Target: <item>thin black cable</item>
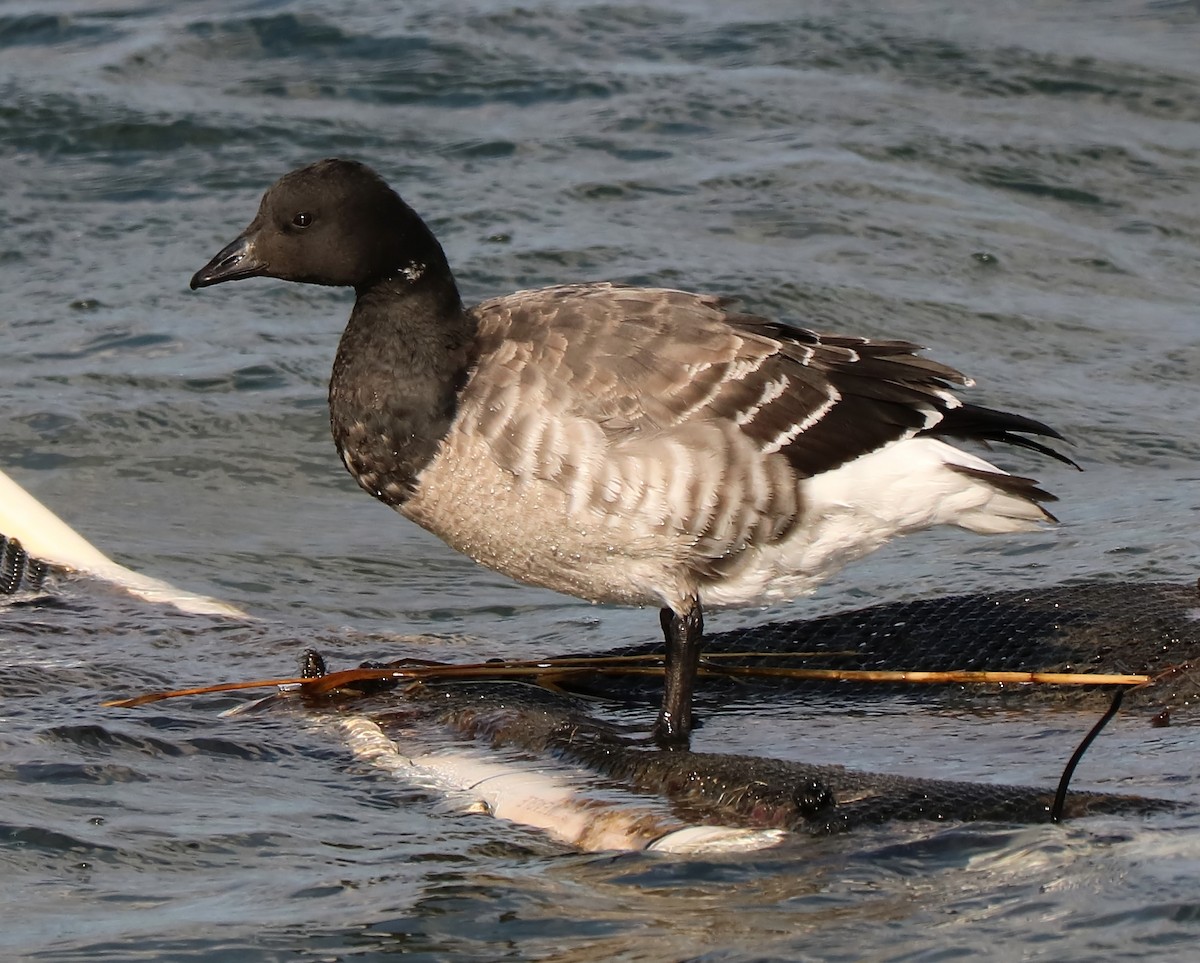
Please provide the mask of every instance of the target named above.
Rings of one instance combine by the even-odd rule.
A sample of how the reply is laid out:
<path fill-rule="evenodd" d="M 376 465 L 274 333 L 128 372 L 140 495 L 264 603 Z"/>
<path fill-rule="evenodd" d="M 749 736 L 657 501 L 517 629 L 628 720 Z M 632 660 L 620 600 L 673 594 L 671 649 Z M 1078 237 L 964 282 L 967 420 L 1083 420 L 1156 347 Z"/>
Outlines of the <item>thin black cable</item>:
<path fill-rule="evenodd" d="M 1083 755 L 1107 724 L 1119 711 L 1125 694 L 1129 687 L 1121 687 L 1116 690 L 1109 707 L 1080 743 L 1069 760 L 1060 779 L 1050 815 L 1051 821 L 1057 823 L 1061 821 L 1067 793 L 1070 781 L 1079 762 Z"/>

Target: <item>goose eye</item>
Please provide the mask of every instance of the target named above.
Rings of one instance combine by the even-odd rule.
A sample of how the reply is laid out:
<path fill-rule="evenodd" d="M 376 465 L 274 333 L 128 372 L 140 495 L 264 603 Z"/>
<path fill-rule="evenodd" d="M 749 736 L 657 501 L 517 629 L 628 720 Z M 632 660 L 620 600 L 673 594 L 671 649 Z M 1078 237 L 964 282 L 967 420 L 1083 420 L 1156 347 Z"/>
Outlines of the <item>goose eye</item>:
<path fill-rule="evenodd" d="M 310 225 L 312 221 L 312 214 L 303 211 L 298 213 L 293 217 L 292 222 L 293 225 L 300 228 L 304 228 Z"/>

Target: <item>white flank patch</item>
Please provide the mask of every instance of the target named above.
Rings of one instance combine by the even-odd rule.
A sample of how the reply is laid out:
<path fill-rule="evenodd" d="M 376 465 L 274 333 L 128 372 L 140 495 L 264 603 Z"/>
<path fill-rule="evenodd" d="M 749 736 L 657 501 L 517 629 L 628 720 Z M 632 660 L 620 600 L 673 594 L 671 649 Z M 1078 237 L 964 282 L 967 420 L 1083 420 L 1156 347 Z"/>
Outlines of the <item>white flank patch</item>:
<path fill-rule="evenodd" d="M 837 468 L 801 482 L 801 495 L 806 508 L 802 524 L 782 543 L 746 553 L 743 564 L 730 570 L 727 578 L 701 589 L 701 601 L 710 608 L 790 600 L 811 591 L 846 565 L 874 551 L 890 539 L 940 525 L 952 525 L 983 534 L 1014 533 L 1037 529 L 1047 519 L 1043 510 L 1030 500 L 1001 490 L 982 479 L 956 471 L 949 466 L 956 465 L 999 475 L 1006 474 L 982 459 L 931 437 L 902 439 Z"/>
<path fill-rule="evenodd" d="M 950 469 L 956 465 L 1001 476 L 1008 474 L 981 458 L 933 438 L 919 437 L 900 440 L 807 481 L 807 492 L 814 514 L 844 514 L 872 520 L 882 529 L 898 534 L 947 523 L 979 531 L 1022 531 L 1037 527 L 1034 523 L 1045 520 L 1044 512 L 1029 500 L 1001 490 L 982 479 Z"/>

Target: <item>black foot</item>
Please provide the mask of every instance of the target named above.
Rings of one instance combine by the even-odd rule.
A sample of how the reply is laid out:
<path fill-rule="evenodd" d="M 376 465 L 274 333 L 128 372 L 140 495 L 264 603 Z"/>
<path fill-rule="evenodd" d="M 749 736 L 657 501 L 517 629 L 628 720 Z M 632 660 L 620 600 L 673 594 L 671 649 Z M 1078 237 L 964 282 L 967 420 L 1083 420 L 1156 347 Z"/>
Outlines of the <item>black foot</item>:
<path fill-rule="evenodd" d="M 689 732 L 680 732 L 677 728 L 673 729 L 665 722 L 661 713 L 651 730 L 650 741 L 660 749 L 675 751 L 687 751 L 690 747 L 690 733 L 701 727 L 702 723 L 693 716 Z"/>

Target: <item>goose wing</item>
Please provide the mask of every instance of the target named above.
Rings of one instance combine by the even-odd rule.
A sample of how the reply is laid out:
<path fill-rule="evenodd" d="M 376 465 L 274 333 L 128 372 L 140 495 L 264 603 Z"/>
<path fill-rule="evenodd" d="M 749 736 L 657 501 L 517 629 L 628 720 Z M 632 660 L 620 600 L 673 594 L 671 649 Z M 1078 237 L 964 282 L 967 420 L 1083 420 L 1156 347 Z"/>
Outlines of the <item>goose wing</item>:
<path fill-rule="evenodd" d="M 735 311 L 728 300 L 678 291 L 591 283 L 520 292 L 477 306 L 479 362 L 463 394 L 461 408 L 470 430 L 487 438 L 495 461 L 511 474 L 560 486 L 569 493 L 573 509 L 638 515 L 693 537 L 711 540 L 715 551 L 731 551 L 748 538 L 779 539 L 800 513 L 798 481 L 833 469 L 896 440 L 935 428 L 951 412 L 963 407 L 950 388 L 970 383 L 957 370 L 920 356 L 914 343 L 820 334 Z"/>

